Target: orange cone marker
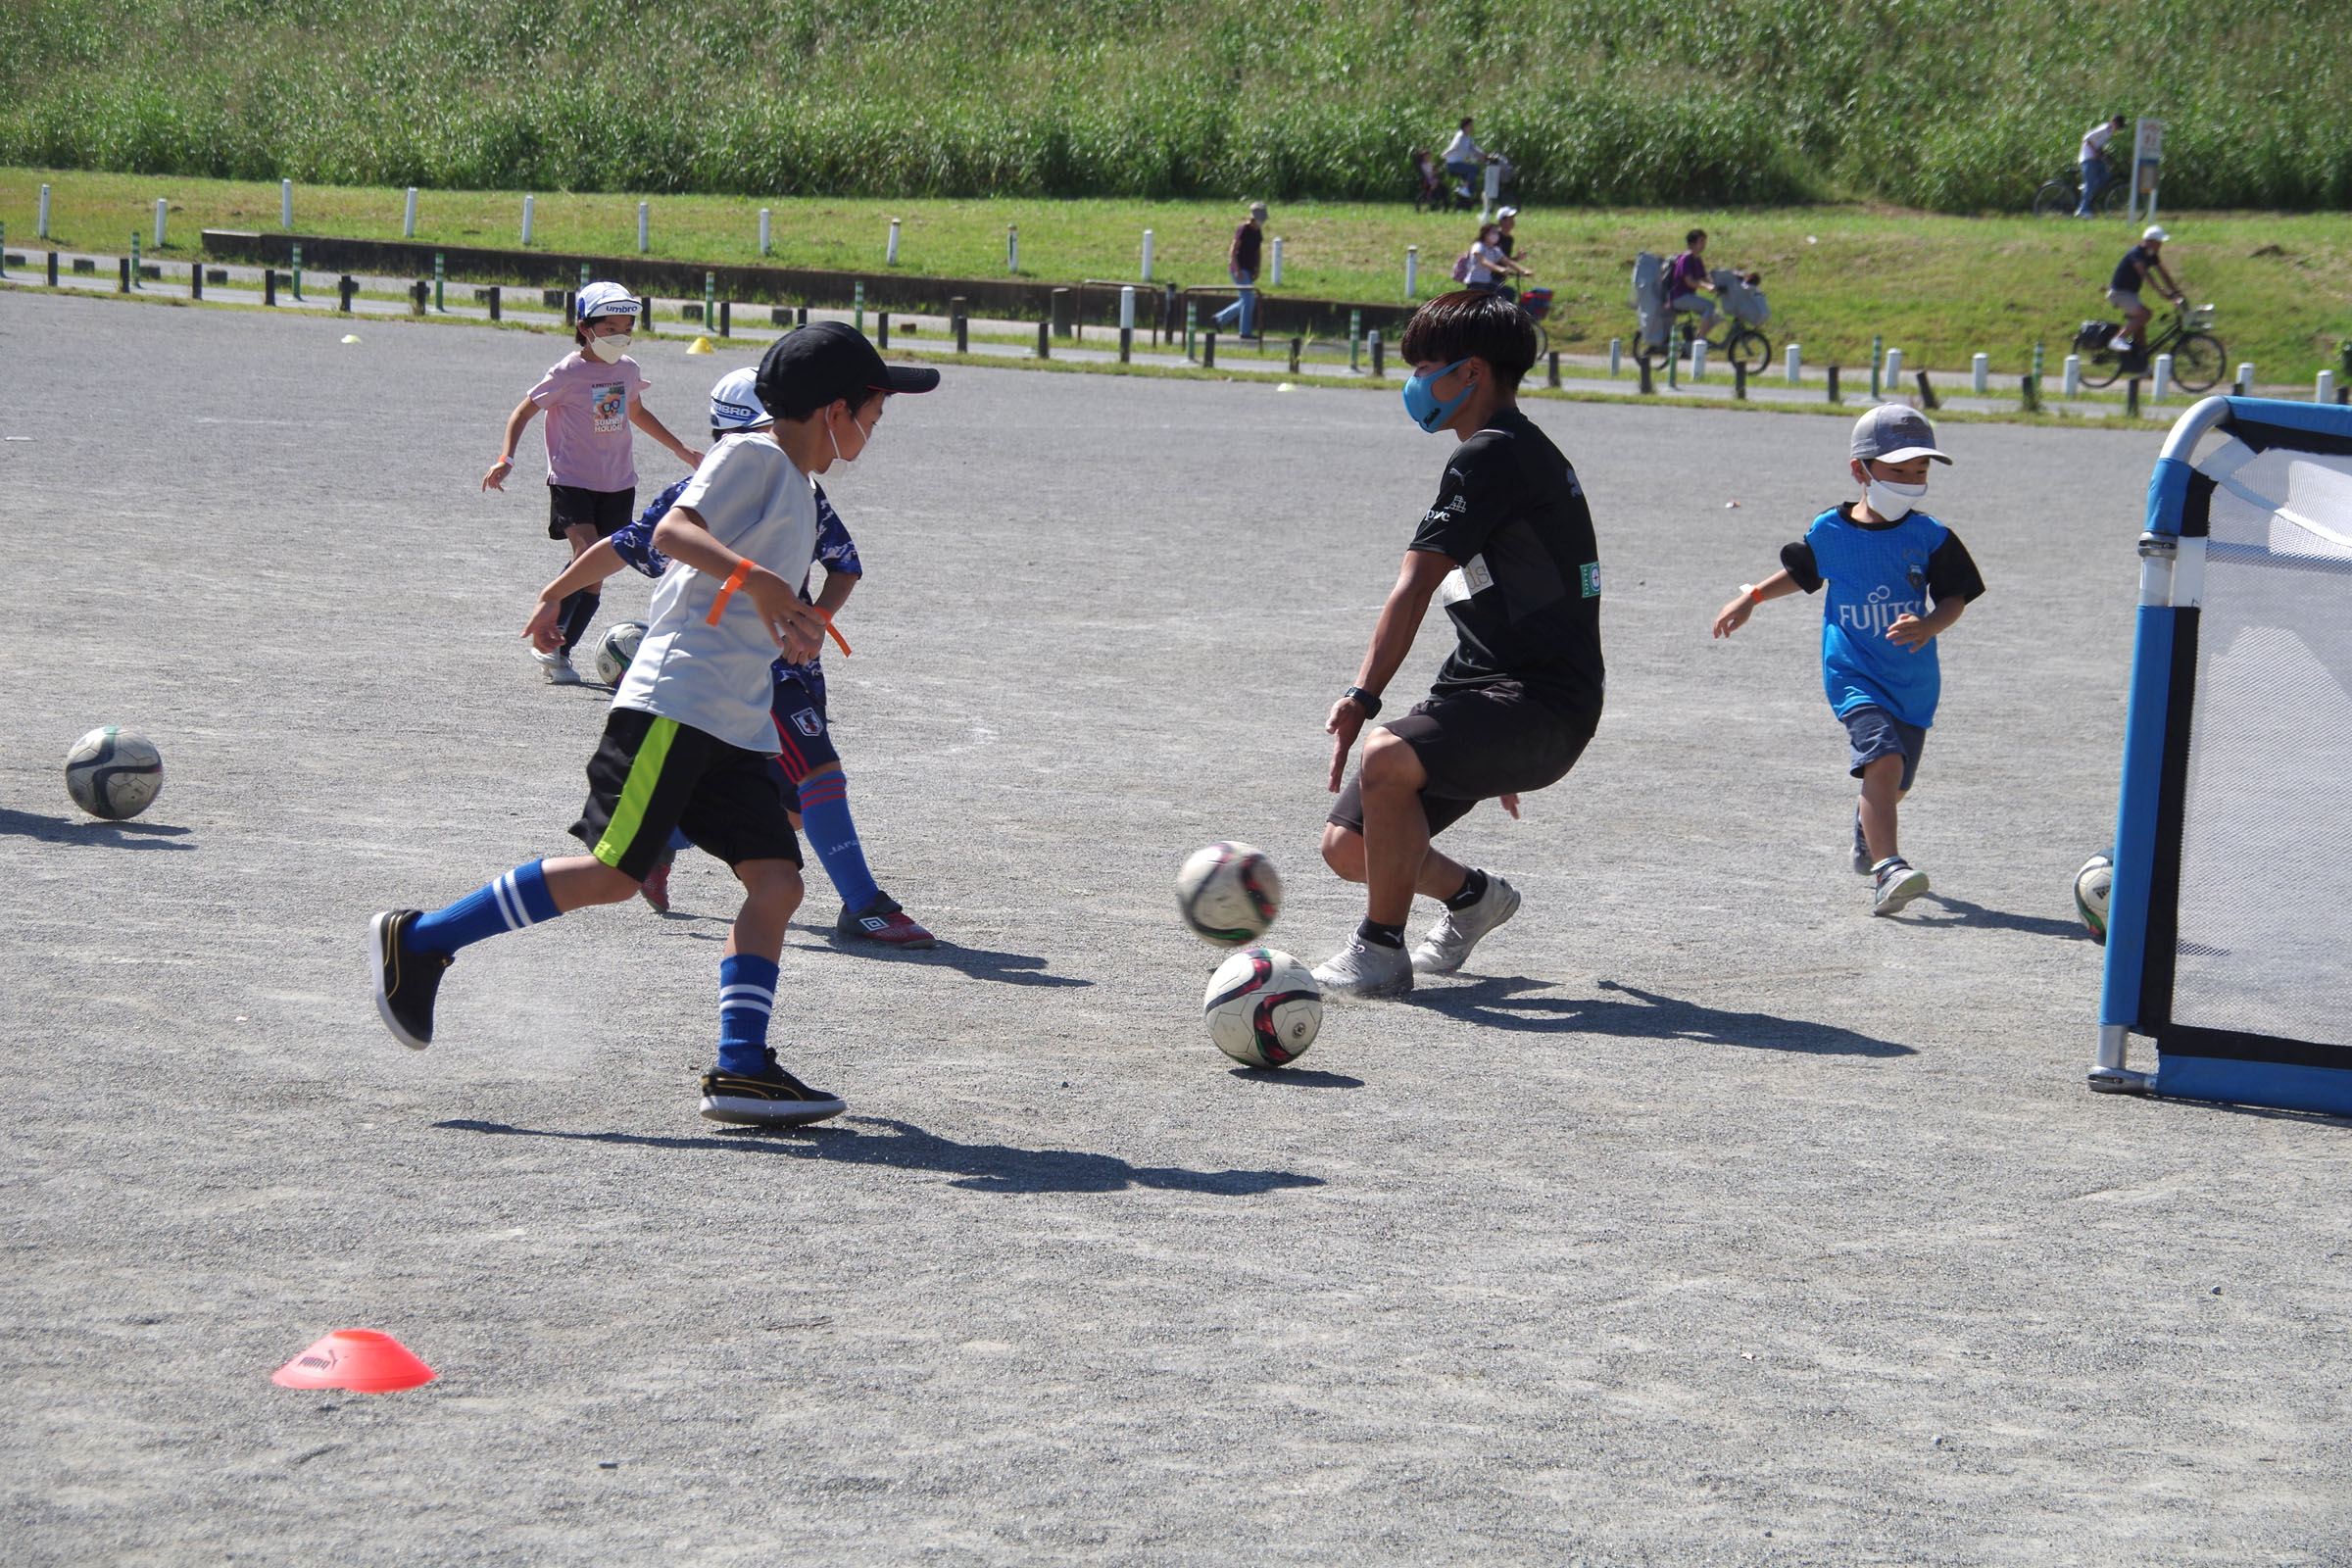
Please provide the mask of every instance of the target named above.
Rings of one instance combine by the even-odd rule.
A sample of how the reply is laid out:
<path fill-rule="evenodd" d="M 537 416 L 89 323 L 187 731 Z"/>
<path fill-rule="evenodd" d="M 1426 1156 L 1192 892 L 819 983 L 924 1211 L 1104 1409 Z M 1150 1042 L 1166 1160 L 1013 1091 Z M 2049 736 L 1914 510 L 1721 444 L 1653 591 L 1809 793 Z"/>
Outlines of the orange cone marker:
<path fill-rule="evenodd" d="M 435 1379 L 439 1375 L 391 1336 L 371 1330 L 356 1329 L 332 1332 L 318 1341 L 275 1373 L 271 1381 L 282 1387 L 312 1389 L 340 1389 L 363 1393 L 390 1392 L 417 1387 Z"/>

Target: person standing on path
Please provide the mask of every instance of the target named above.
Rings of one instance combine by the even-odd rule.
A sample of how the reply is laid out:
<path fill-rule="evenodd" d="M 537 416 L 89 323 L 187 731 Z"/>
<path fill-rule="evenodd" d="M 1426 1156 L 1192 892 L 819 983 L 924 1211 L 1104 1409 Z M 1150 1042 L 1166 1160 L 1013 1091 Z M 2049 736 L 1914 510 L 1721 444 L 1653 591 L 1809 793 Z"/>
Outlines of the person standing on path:
<path fill-rule="evenodd" d="M 1260 267 L 1266 207 L 1263 202 L 1253 202 L 1244 222 L 1238 226 L 1229 247 L 1228 262 L 1229 275 L 1239 290 L 1236 300 L 1214 316 L 1214 324 L 1223 327 L 1238 319 L 1239 336 L 1247 341 L 1257 336 L 1255 318 L 1256 300 L 1254 282 Z"/>
<path fill-rule="evenodd" d="M 2093 203 L 2111 181 L 2112 172 L 2106 158 L 2106 150 L 2114 137 L 2126 124 L 2125 116 L 2118 114 L 2088 129 L 2082 137 L 2079 151 L 2080 185 L 2082 191 L 2077 218 L 2093 217 Z"/>

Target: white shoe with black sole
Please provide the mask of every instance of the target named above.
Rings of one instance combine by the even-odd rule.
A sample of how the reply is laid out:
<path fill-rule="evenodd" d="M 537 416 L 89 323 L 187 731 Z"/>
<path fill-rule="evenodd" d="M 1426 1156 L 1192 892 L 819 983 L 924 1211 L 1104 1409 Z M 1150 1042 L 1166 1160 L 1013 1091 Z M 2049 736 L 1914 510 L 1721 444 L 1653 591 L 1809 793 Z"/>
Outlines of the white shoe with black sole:
<path fill-rule="evenodd" d="M 1891 857 L 1875 866 L 1874 915 L 1890 915 L 1898 912 L 1914 900 L 1930 890 L 1929 876 L 1898 857 Z"/>
<path fill-rule="evenodd" d="M 1403 949 L 1369 943 L 1359 935 L 1351 935 L 1345 949 L 1312 972 L 1328 999 L 1375 999 L 1409 995 L 1414 985 L 1413 963 Z"/>
<path fill-rule="evenodd" d="M 1410 954 L 1410 967 L 1418 974 L 1452 975 L 1462 967 L 1477 942 L 1516 914 L 1521 906 L 1521 896 L 1502 878 L 1489 873 L 1485 891 L 1477 902 L 1464 910 L 1446 909 Z"/>

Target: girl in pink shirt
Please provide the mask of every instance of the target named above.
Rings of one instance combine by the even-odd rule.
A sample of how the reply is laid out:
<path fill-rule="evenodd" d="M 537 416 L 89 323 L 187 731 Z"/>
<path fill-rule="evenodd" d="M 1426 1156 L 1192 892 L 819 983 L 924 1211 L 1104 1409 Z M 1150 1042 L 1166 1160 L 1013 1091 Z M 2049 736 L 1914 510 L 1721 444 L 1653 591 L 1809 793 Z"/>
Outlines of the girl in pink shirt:
<path fill-rule="evenodd" d="M 577 295 L 576 351 L 550 368 L 507 418 L 501 455 L 481 482 L 484 489 L 500 489 L 513 467 L 515 447 L 533 417 L 545 410 L 551 538 L 568 540 L 574 559 L 633 519 L 636 475 L 633 464 L 631 425 L 642 429 L 693 468 L 704 455 L 680 442 L 641 402 L 640 393 L 647 384 L 636 362 L 625 355 L 640 303 L 617 283 L 593 282 Z M 555 653 L 531 652 L 553 685 L 580 683 L 569 657 L 583 636 L 601 602 L 594 588 L 570 595 L 561 607 L 562 643 Z"/>

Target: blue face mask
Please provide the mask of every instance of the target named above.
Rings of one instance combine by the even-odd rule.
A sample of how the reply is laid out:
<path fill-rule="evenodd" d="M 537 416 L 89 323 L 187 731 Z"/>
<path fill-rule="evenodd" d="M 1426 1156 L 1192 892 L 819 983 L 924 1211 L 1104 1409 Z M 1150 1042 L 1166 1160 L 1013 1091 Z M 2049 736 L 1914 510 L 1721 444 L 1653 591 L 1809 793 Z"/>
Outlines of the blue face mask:
<path fill-rule="evenodd" d="M 1466 358 L 1428 375 L 1415 375 L 1408 378 L 1402 390 L 1403 402 L 1409 416 L 1426 431 L 1434 433 L 1444 425 L 1477 386 L 1475 378 L 1453 398 L 1441 403 L 1432 389 L 1434 382 L 1453 372 L 1469 362 Z"/>

